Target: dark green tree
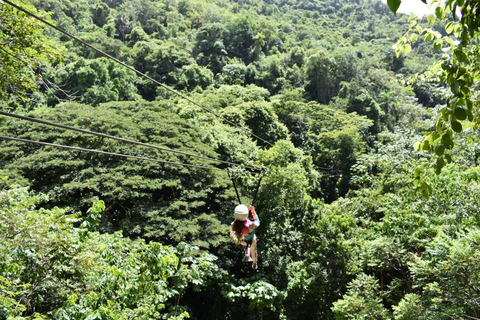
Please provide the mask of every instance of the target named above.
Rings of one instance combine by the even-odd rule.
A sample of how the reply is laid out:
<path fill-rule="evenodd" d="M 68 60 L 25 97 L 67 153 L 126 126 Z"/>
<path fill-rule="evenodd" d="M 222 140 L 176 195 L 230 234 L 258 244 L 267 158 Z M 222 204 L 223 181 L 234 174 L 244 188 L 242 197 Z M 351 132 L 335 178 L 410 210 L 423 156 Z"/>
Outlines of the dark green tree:
<path fill-rule="evenodd" d="M 11 142 L 2 144 L 2 160 L 6 173 L 22 182 L 27 178 L 31 189 L 50 194 L 50 205 L 66 205 L 85 210 L 85 206 L 97 199 L 103 199 L 107 207 L 102 226 L 105 231 L 123 230 L 125 234 L 159 240 L 165 243 L 176 243 L 186 241 L 205 247 L 218 246 L 226 241 L 225 228 L 220 222 L 226 210 L 220 204 L 232 194 L 222 194 L 229 185 L 226 173 L 177 165 L 131 160 L 97 154 L 85 153 Z M 165 147 L 217 158 L 212 148 L 201 142 L 198 129 L 189 125 L 170 110 L 167 104 L 139 102 L 135 103 L 111 103 L 93 107 L 86 105 L 67 103 L 51 109 L 39 109 L 30 115 L 42 119 L 103 133 L 137 140 Z M 58 130 L 33 124 L 7 120 L 3 132 L 9 135 L 29 139 L 125 154 L 198 165 L 214 165 L 198 159 L 189 159 L 172 153 L 138 147 L 92 136 L 84 136 L 68 131 L 58 132 Z M 18 154 L 23 154 L 21 163 L 14 160 Z"/>

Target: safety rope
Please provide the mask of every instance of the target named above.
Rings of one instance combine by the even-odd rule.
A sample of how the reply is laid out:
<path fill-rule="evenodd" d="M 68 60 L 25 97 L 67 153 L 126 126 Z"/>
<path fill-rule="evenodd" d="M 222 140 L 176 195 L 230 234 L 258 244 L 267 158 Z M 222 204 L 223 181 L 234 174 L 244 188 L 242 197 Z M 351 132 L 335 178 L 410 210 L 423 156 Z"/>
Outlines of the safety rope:
<path fill-rule="evenodd" d="M 227 168 L 227 171 L 228 175 L 232 182 L 234 187 L 234 189 L 236 193 L 239 205 L 241 202 L 242 204 L 241 200 L 236 184 L 235 180 L 233 176 L 233 170 L 231 168 Z"/>
<path fill-rule="evenodd" d="M 259 175 L 251 204 L 253 207 L 259 190 L 265 169 L 266 168 L 262 167 L 260 172 Z M 232 168 L 227 168 L 227 171 L 228 175 L 232 182 L 235 191 L 237 196 L 238 202 L 240 204 L 242 203 L 234 177 L 234 172 Z"/>
<path fill-rule="evenodd" d="M 263 174 L 265 170 L 263 167 L 258 178 L 257 184 L 252 201 L 251 205 L 254 206 L 255 201 L 258 193 L 263 176 Z"/>

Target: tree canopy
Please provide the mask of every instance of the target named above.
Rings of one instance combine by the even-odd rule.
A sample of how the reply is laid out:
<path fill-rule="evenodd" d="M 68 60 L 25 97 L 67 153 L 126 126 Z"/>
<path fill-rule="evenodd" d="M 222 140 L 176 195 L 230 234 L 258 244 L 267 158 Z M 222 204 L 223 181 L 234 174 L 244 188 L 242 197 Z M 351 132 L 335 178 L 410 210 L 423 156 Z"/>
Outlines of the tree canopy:
<path fill-rule="evenodd" d="M 0 2 L 0 95 L 0 319 L 361 319 L 421 319 L 480 318 L 479 300 L 480 172 L 478 117 L 478 4 L 474 1 L 433 2 L 439 6 L 434 15 L 418 19 L 395 13 L 401 0 L 377 1 L 215 0 L 140 0 L 104 1 L 36 0 L 32 3 L 13 2 L 27 11 L 13 9 L 9 0 Z M 232 174 L 242 203 L 250 205 L 261 176 L 255 207 L 262 223 L 255 233 L 259 239 L 259 271 L 244 262 L 244 251 L 228 237 L 238 199 L 228 173 Z M 47 19 L 65 33 L 45 26 L 26 11 Z M 97 47 L 94 51 L 69 35 Z M 109 55 L 131 67 L 126 69 Z"/>
<path fill-rule="evenodd" d="M 478 59 L 479 46 L 478 48 L 480 15 L 477 1 L 446 1 L 442 2 L 434 0 L 429 3 L 434 9 L 434 13 L 430 14 L 427 19 L 430 26 L 438 25 L 437 20 L 444 26 L 443 30 L 438 30 L 434 28 L 418 26 L 416 20 L 411 21 L 407 34 L 398 42 L 397 55 L 406 54 L 410 51 L 412 44 L 422 36 L 425 42 L 430 42 L 435 50 L 444 52 L 442 57 L 423 77 L 427 79 L 437 81 L 443 84 L 448 90 L 445 94 L 446 103 L 438 112 L 435 127 L 430 132 L 426 133 L 422 142 L 417 145 L 420 150 L 428 152 L 434 156 L 433 167 L 438 174 L 446 164 L 452 161 L 451 151 L 453 148 L 455 135 L 465 130 L 478 130 L 479 124 L 479 109 L 478 98 L 476 94 L 480 77 Z M 429 186 L 419 169 L 416 179 L 424 192 L 428 192 Z M 395 1 L 389 0 L 388 4 L 395 13 L 401 1 Z"/>

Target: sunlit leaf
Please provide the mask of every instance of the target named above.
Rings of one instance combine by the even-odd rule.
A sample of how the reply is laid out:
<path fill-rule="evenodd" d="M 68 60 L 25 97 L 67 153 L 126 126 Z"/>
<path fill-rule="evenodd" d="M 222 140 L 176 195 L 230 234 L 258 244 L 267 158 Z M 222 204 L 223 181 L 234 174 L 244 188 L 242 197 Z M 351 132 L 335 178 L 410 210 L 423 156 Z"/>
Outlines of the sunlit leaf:
<path fill-rule="evenodd" d="M 454 25 L 453 21 L 451 21 L 447 23 L 445 27 L 446 32 L 449 34 L 451 34 L 452 33 L 454 29 Z"/>
<path fill-rule="evenodd" d="M 443 19 L 444 17 L 444 12 L 442 7 L 438 6 L 435 9 L 435 15 L 437 19 Z"/>
<path fill-rule="evenodd" d="M 434 39 L 434 35 L 433 34 L 429 32 L 429 33 L 426 34 L 424 38 L 425 43 L 426 42 L 430 41 Z"/>
<path fill-rule="evenodd" d="M 422 173 L 422 169 L 420 167 L 416 167 L 414 173 L 415 177 L 420 177 L 421 173 Z"/>

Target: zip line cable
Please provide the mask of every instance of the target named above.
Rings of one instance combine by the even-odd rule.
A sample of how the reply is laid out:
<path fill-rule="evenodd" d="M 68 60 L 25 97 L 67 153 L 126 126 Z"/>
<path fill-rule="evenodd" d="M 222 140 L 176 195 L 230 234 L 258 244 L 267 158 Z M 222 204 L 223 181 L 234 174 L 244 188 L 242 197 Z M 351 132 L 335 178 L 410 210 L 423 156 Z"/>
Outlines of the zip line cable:
<path fill-rule="evenodd" d="M 151 158 L 124 154 L 114 153 L 104 151 L 100 150 L 83 148 L 57 144 L 38 141 L 19 138 L 10 137 L 6 136 L 1 136 L 0 134 L 0 139 L 28 143 L 54 147 L 67 149 L 80 151 L 87 152 L 97 153 L 101 154 L 114 156 L 141 160 L 158 162 L 162 163 L 192 167 L 204 169 L 216 170 L 225 171 L 224 169 L 213 167 L 199 165 L 195 165 L 186 163 L 176 162 Z"/>
<path fill-rule="evenodd" d="M 84 129 L 77 128 L 52 122 L 30 117 L 15 114 L 3 111 L 0 110 L 0 115 L 11 117 L 38 123 L 83 133 L 111 139 L 129 143 L 139 145 L 146 147 L 153 148 L 160 150 L 184 155 L 221 163 L 230 165 L 241 166 L 240 164 L 208 157 L 186 152 L 163 147 L 137 141 L 129 139 L 119 137 L 96 132 Z M 243 165 L 244 167 L 254 171 L 261 171 L 261 169 L 249 166 Z"/>
<path fill-rule="evenodd" d="M 24 120 L 40 123 L 57 127 L 76 131 L 84 133 L 90 134 L 122 141 L 154 148 L 165 151 L 181 154 L 199 158 L 212 161 L 219 162 L 230 165 L 242 166 L 239 164 L 235 163 L 216 159 L 198 155 L 180 151 L 167 148 L 139 142 L 132 140 L 108 135 L 87 130 L 77 128 L 65 125 L 63 125 L 47 121 L 25 116 L 15 114 L 6 112 L 0 110 L 0 114 L 3 115 L 13 117 Z M 0 47 L 0 50 L 11 56 L 26 65 L 28 64 L 25 61 L 18 57 L 10 53 L 4 49 Z M 249 166 L 242 165 L 246 168 L 256 171 L 261 171 L 261 169 Z"/>
<path fill-rule="evenodd" d="M 5 112 L 0 110 L 0 114 L 3 115 L 13 117 L 24 120 L 40 123 L 62 128 L 95 135 L 99 136 L 113 139 L 121 141 L 155 148 L 160 150 L 196 157 L 212 161 L 219 162 L 230 165 L 242 166 L 251 170 L 256 171 L 261 171 L 261 169 L 250 166 L 243 165 L 235 163 L 193 154 L 172 149 L 139 142 L 132 140 L 108 135 L 87 130 L 59 124 L 47 121 L 25 116 L 14 114 L 9 112 Z M 10 53 L 4 49 L 0 47 L 0 50 L 16 59 L 26 65 L 28 64 L 25 61 L 18 57 Z"/>
<path fill-rule="evenodd" d="M 9 0 L 0 0 L 12 6 L 30 16 L 38 20 L 69 37 L 81 43 L 87 47 L 125 67 L 139 75 L 151 81 L 157 85 L 180 97 L 201 108 L 208 112 L 213 114 L 219 118 L 233 126 L 243 129 L 244 128 L 225 118 L 219 114 L 212 110 L 195 101 L 183 94 L 175 90 L 143 73 L 128 65 L 114 57 L 91 45 L 66 31 L 65 31 L 42 18 L 19 6 L 13 3 Z M 251 132 L 247 132 L 252 136 L 268 144 L 268 145 L 273 146 L 272 143 L 256 135 Z"/>

